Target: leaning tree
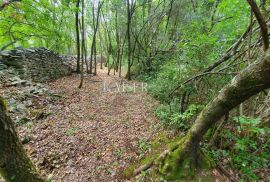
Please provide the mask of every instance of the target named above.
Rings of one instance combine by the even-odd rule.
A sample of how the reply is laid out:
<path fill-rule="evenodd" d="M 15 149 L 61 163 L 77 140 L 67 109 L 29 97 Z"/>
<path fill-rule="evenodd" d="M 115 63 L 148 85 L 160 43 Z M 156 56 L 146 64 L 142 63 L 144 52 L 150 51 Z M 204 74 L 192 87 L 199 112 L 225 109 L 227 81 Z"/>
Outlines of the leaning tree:
<path fill-rule="evenodd" d="M 200 144 L 204 136 L 209 129 L 231 110 L 253 96 L 269 88 L 270 88 L 270 51 L 268 50 L 269 44 L 268 32 L 267 25 L 255 1 L 251 0 L 247 0 L 257 20 L 260 27 L 264 53 L 252 64 L 251 64 L 234 77 L 229 84 L 222 88 L 218 95 L 201 111 L 194 123 L 185 136 L 176 144 L 169 149 L 165 151 L 156 159 L 151 161 L 145 165 L 141 166 L 133 172 L 135 176 L 142 171 L 147 169 L 154 164 L 158 167 L 159 172 L 169 180 L 173 180 L 177 178 L 185 177 L 196 169 L 201 167 L 205 162 L 205 158 L 200 149 Z M 223 58 L 222 61 L 218 61 L 213 65 L 215 66 L 225 61 Z"/>
<path fill-rule="evenodd" d="M 269 43 L 267 25 L 255 1 L 251 0 L 247 0 L 259 24 L 261 31 L 264 54 L 253 63 L 243 70 L 236 76 L 232 79 L 230 83 L 223 88 L 219 93 L 201 112 L 195 121 L 195 122 L 184 138 L 170 151 L 161 156 L 160 161 L 158 159 L 159 171 L 170 179 L 173 179 L 174 177 L 183 175 L 183 169 L 194 169 L 201 166 L 202 162 L 204 161 L 200 151 L 200 143 L 207 131 L 225 115 L 231 110 L 253 96 L 266 89 L 270 88 L 270 51 L 268 51 Z"/>

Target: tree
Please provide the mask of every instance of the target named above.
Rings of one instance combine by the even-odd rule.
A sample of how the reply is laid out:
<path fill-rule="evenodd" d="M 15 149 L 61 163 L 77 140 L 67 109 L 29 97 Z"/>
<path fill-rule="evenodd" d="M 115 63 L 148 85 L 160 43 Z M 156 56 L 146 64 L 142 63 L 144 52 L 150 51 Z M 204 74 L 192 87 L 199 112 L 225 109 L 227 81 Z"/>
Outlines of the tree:
<path fill-rule="evenodd" d="M 127 0 L 127 36 L 128 52 L 128 68 L 127 72 L 126 77 L 128 80 L 131 80 L 131 56 L 132 52 L 131 47 L 131 18 L 132 20 L 131 7 L 133 5 L 131 5 L 129 0 Z"/>
<path fill-rule="evenodd" d="M 77 54 L 77 65 L 76 69 L 77 73 L 80 73 L 80 37 L 79 22 L 79 10 L 80 0 L 77 0 L 76 5 L 77 10 L 76 8 L 75 18 L 76 34 Z"/>
<path fill-rule="evenodd" d="M 254 0 L 247 0 L 247 1 L 251 7 L 251 8 L 254 13 L 256 17 L 256 19 L 257 19 L 261 29 L 261 32 L 263 40 L 264 50 L 267 50 L 269 47 L 268 30 L 267 25 L 257 5 L 255 1 L 254 3 Z"/>
<path fill-rule="evenodd" d="M 161 161 L 160 165 L 160 172 L 170 178 L 178 173 L 183 164 L 188 161 L 192 166 L 197 167 L 200 165 L 200 161 L 201 157 L 199 151 L 199 144 L 202 140 L 205 133 L 223 116 L 227 113 L 232 109 L 240 104 L 252 96 L 266 89 L 270 88 L 270 51 L 268 51 L 253 64 L 241 72 L 226 86 L 220 91 L 219 95 L 206 106 L 199 115 L 196 120 L 194 124 L 191 128 L 186 136 L 179 143 L 177 148 L 176 148 Z"/>
<path fill-rule="evenodd" d="M 93 3 L 93 10 L 92 8 L 93 14 L 93 29 L 94 27 L 93 38 L 91 48 L 91 52 L 90 63 L 91 61 L 90 68 L 90 73 L 92 73 L 92 64 L 93 56 L 94 54 L 94 58 L 95 70 L 94 75 L 98 74 L 97 73 L 97 69 L 96 54 L 96 35 L 98 31 L 99 25 L 99 21 L 100 13 L 102 6 L 104 2 L 103 1 L 99 1 L 98 4 L 97 10 L 97 14 L 95 18 L 95 8 Z"/>
<path fill-rule="evenodd" d="M 267 51 L 256 61 L 240 72 L 237 76 L 233 78 L 231 82 L 223 88 L 220 92 L 201 112 L 195 121 L 195 122 L 187 134 L 177 145 L 173 150 L 160 160 L 160 172 L 164 175 L 171 179 L 181 175 L 186 176 L 183 173 L 183 168 L 188 164 L 191 170 L 199 167 L 204 159 L 200 152 L 200 142 L 202 141 L 205 134 L 210 128 L 231 110 L 253 96 L 269 88 L 270 88 L 270 51 Z M 260 25 L 263 40 L 264 50 L 268 49 L 268 41 L 267 27 L 265 30 L 265 22 L 260 13 L 255 2 L 252 0 L 247 0 L 251 7 Z"/>
<path fill-rule="evenodd" d="M 84 0 L 82 0 L 82 11 L 81 18 L 82 22 L 81 29 L 81 35 L 82 39 L 81 44 L 81 69 L 80 67 L 81 71 L 81 76 L 80 83 L 78 88 L 82 88 L 83 84 L 84 74 L 84 62 L 86 62 L 86 52 L 85 47 L 86 49 L 85 42 L 85 27 L 84 12 Z"/>
<path fill-rule="evenodd" d="M 4 178 L 8 182 L 18 181 L 27 182 L 43 182 L 44 180 L 39 176 L 35 167 L 31 161 L 27 156 L 22 144 L 21 143 L 18 136 L 14 125 L 10 118 L 6 113 L 5 103 L 1 97 L 0 100 L 0 154 L 1 158 L 0 159 L 0 173 Z"/>

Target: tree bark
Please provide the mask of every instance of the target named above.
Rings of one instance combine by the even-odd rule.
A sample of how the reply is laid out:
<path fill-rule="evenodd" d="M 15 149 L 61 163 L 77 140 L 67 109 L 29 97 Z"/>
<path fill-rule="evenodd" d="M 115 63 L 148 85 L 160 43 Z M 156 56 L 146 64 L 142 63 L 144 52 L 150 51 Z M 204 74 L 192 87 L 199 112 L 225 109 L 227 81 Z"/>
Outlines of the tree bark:
<path fill-rule="evenodd" d="M 44 180 L 38 175 L 34 165 L 31 161 L 27 156 L 22 144 L 20 142 L 13 123 L 10 118 L 6 113 L 6 110 L 4 102 L 0 96 L 0 157 L 1 155 L 0 162 L 0 173 L 4 178 L 8 182 L 18 182 L 16 181 L 25 182 L 43 182 Z"/>
<path fill-rule="evenodd" d="M 103 44 L 102 35 L 100 29 L 99 29 L 98 33 L 99 31 L 99 40 L 100 46 L 99 44 L 100 48 L 100 58 L 101 56 L 100 63 L 100 69 L 103 69 Z"/>
<path fill-rule="evenodd" d="M 84 19 L 84 0 L 82 0 L 81 7 L 82 5 L 82 9 L 81 20 L 82 21 L 81 28 L 81 40 L 82 38 L 81 43 L 81 76 L 80 83 L 78 87 L 78 88 L 82 88 L 83 84 L 84 76 L 84 66 L 83 66 L 85 59 L 84 59 L 86 54 L 84 53 L 86 52 L 85 47 L 85 27 L 84 22 L 85 24 Z"/>
<path fill-rule="evenodd" d="M 260 26 L 263 42 L 264 51 L 265 49 L 266 51 L 269 47 L 268 30 L 267 25 L 259 9 L 259 8 L 254 0 L 247 0 L 247 1 L 249 4 L 258 22 Z"/>
<path fill-rule="evenodd" d="M 80 38 L 79 23 L 79 8 L 80 0 L 77 0 L 76 7 L 77 9 L 75 14 L 75 18 L 76 32 L 77 53 L 77 63 L 76 72 L 79 73 L 80 73 Z"/>
<path fill-rule="evenodd" d="M 128 50 L 128 68 L 127 72 L 126 77 L 128 80 L 131 80 L 131 39 L 130 34 L 131 18 L 131 6 L 129 0 L 127 0 L 127 34 Z"/>
<path fill-rule="evenodd" d="M 118 23 L 118 9 L 116 6 L 115 13 L 115 25 L 116 33 L 115 31 L 116 35 L 116 44 L 117 44 L 116 48 L 117 46 L 116 51 L 116 71 L 119 71 L 120 61 L 120 50 L 121 52 L 120 43 L 121 45 L 120 41 L 120 37 Z"/>
<path fill-rule="evenodd" d="M 93 24 L 94 30 L 93 39 L 91 47 L 91 53 L 90 60 L 91 62 L 90 73 L 92 73 L 92 60 L 94 55 L 94 60 L 95 70 L 94 75 L 98 74 L 97 73 L 97 69 L 96 56 L 96 35 L 98 30 L 99 24 L 99 19 L 100 13 L 103 3 L 103 1 L 99 1 L 97 9 L 97 14 L 95 18 L 95 12 L 94 3 L 93 6 L 93 10 L 92 8 L 93 14 Z"/>
<path fill-rule="evenodd" d="M 268 51 L 253 64 L 249 66 L 238 74 L 232 81 L 221 90 L 217 97 L 206 106 L 199 115 L 195 121 L 195 122 L 177 149 L 162 160 L 160 168 L 160 172 L 166 176 L 173 176 L 170 174 L 177 174 L 178 167 L 180 162 L 189 159 L 191 164 L 196 167 L 200 165 L 199 154 L 199 144 L 202 140 L 205 133 L 218 121 L 227 113 L 232 109 L 251 97 L 264 90 L 270 88 L 270 51 Z M 167 161 L 174 161 L 170 163 Z"/>

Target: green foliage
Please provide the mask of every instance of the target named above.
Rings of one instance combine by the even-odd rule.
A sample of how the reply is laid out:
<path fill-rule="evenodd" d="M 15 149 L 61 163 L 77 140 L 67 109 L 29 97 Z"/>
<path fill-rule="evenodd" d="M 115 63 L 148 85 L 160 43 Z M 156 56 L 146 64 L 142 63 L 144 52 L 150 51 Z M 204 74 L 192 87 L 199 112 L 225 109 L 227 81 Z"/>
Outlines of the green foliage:
<path fill-rule="evenodd" d="M 55 50 L 59 52 L 68 52 L 71 46 L 73 39 L 71 32 L 75 27 L 69 25 L 74 23 L 74 15 L 75 9 L 72 7 L 75 5 L 66 1 L 51 1 L 45 0 L 35 1 L 25 0 L 20 2 L 16 2 L 9 6 L 0 12 L 1 16 L 0 29 L 0 36 L 1 40 L 0 47 L 7 45 L 9 43 L 14 41 L 15 43 L 8 48 L 21 47 L 46 47 Z"/>
<path fill-rule="evenodd" d="M 180 130 L 187 130 L 195 119 L 204 104 L 213 99 L 219 89 L 231 79 L 231 75 L 208 75 L 198 80 L 183 84 L 188 79 L 202 72 L 219 58 L 243 34 L 249 22 L 250 9 L 246 1 L 240 0 L 200 0 L 192 2 L 187 0 L 179 1 L 152 1 L 151 10 L 148 1 L 137 0 L 132 13 L 131 28 L 131 38 L 132 75 L 139 79 L 146 81 L 149 85 L 148 89 L 149 93 L 161 102 L 161 106 L 157 108 L 156 114 L 162 121 L 164 125 Z M 41 0 L 37 1 L 26 0 L 14 3 L 0 12 L 0 49 L 11 42 L 15 43 L 7 48 L 39 46 L 46 47 L 61 53 L 76 54 L 75 19 L 74 12 L 82 10 L 75 7 L 75 1 L 65 0 Z M 233 129 L 226 129 L 221 136 L 226 140 L 225 147 L 213 152 L 216 159 L 223 157 L 229 158 L 231 166 L 241 171 L 244 175 L 243 179 L 254 180 L 260 179 L 254 171 L 261 167 L 269 167 L 266 160 L 269 155 L 269 129 L 257 127 L 261 120 L 244 117 L 236 117 L 235 121 L 238 125 Z M 97 53 L 102 53 L 110 58 L 109 66 L 116 62 L 117 50 L 121 49 L 120 54 L 122 61 L 122 68 L 126 69 L 127 55 L 128 51 L 127 47 L 126 26 L 127 19 L 126 2 L 119 0 L 104 1 L 99 32 L 100 36 L 97 41 Z M 86 1 L 85 6 L 85 18 L 87 43 L 92 42 L 93 22 L 92 18 L 94 13 L 91 9 L 94 5 L 92 1 Z M 150 150 L 151 144 L 144 140 L 139 140 L 138 147 L 142 155 Z M 224 71 L 237 72 L 247 66 L 246 61 L 238 66 L 232 66 Z M 121 159 L 124 149 L 120 148 L 113 152 L 117 159 Z M 73 136 L 78 132 L 78 128 L 71 128 L 66 131 L 66 135 Z M 186 94 L 188 98 L 182 104 L 182 98 Z M 59 96 L 52 96 L 54 101 L 59 100 Z M 5 105 L 4 101 L 0 100 L 0 104 Z M 28 120 L 21 120 L 22 124 Z M 183 114 L 179 110 L 184 110 Z M 172 93 L 177 86 L 178 88 Z M 232 150 L 224 150 L 228 148 Z"/>
<path fill-rule="evenodd" d="M 162 121 L 165 126 L 170 126 L 177 129 L 181 129 L 185 130 L 185 129 L 189 128 L 189 127 L 191 123 L 190 121 L 193 119 L 202 108 L 202 106 L 200 105 L 191 104 L 184 113 L 179 113 L 179 111 L 175 110 L 170 110 L 170 107 L 168 106 L 163 105 L 159 106 L 156 110 L 156 114 Z"/>
<path fill-rule="evenodd" d="M 29 120 L 31 119 L 25 117 L 21 118 L 16 119 L 15 123 L 16 121 L 16 125 L 23 125 L 31 121 Z"/>
<path fill-rule="evenodd" d="M 124 148 L 120 148 L 118 149 L 114 152 L 114 156 L 119 160 L 122 156 L 125 151 L 125 149 Z"/>
<path fill-rule="evenodd" d="M 246 131 L 248 135 L 250 133 L 254 135 L 259 134 L 265 134 L 266 132 L 270 132 L 270 129 L 268 128 L 261 128 L 257 126 L 261 123 L 261 122 L 260 118 L 256 118 L 242 117 L 235 117 L 234 120 L 240 124 L 237 128 L 238 132 L 245 131 Z"/>
<path fill-rule="evenodd" d="M 260 124 L 260 119 L 256 118 L 255 119 L 246 117 L 237 117 L 233 119 L 238 123 L 237 131 L 225 130 L 222 133 L 223 142 L 225 140 L 224 148 L 219 148 L 221 149 L 211 151 L 212 156 L 217 160 L 227 159 L 229 165 L 234 168 L 240 171 L 242 175 L 241 177 L 243 180 L 254 181 L 260 180 L 261 178 L 258 171 L 262 170 L 270 167 L 269 160 L 270 142 L 269 138 L 270 134 L 270 128 L 262 128 L 258 127 L 259 122 Z M 226 150 L 225 147 L 230 147 L 230 150 Z"/>
<path fill-rule="evenodd" d="M 192 105 L 189 105 L 188 109 L 182 114 L 179 115 L 179 118 L 182 120 L 187 121 L 197 114 L 198 110 L 202 109 L 203 107 L 200 105 L 190 104 Z"/>
<path fill-rule="evenodd" d="M 6 110 L 8 106 L 8 102 L 0 96 L 0 105 L 3 109 L 5 111 Z"/>
<path fill-rule="evenodd" d="M 140 152 L 140 157 L 143 157 L 146 152 L 149 151 L 151 146 L 149 142 L 148 142 L 144 139 L 140 139 L 138 143 L 138 147 Z"/>
<path fill-rule="evenodd" d="M 52 173 L 48 175 L 47 180 L 49 182 L 54 182 L 53 178 L 53 174 Z"/>

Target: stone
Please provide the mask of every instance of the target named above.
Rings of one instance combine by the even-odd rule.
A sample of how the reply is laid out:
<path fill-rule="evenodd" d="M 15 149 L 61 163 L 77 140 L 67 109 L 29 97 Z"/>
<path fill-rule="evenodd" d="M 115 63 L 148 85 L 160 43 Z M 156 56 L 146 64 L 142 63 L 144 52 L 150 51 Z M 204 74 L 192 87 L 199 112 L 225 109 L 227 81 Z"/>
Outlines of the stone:
<path fill-rule="evenodd" d="M 9 105 L 13 105 L 16 104 L 16 100 L 14 98 L 10 98 L 12 99 L 9 99 L 8 103 L 9 101 Z"/>
<path fill-rule="evenodd" d="M 31 107 L 33 105 L 32 100 L 27 100 L 22 103 L 27 107 Z"/>
<path fill-rule="evenodd" d="M 32 48 L 24 49 L 21 48 L 8 51 L 0 52 L 1 57 L 0 64 L 0 70 L 6 69 L 11 70 L 9 73 L 19 77 L 23 80 L 32 80 L 38 82 L 43 82 L 52 80 L 57 79 L 61 77 L 69 75 L 72 73 L 72 69 L 69 65 L 64 63 L 65 59 L 58 54 L 50 50 L 43 48 Z M 12 82 L 16 82 L 11 85 L 19 85 L 25 82 L 20 81 Z M 14 72 L 15 69 L 16 75 Z"/>
<path fill-rule="evenodd" d="M 26 106 L 22 103 L 18 103 L 20 104 L 17 104 L 16 109 L 16 111 L 20 112 L 24 112 L 26 110 Z"/>

